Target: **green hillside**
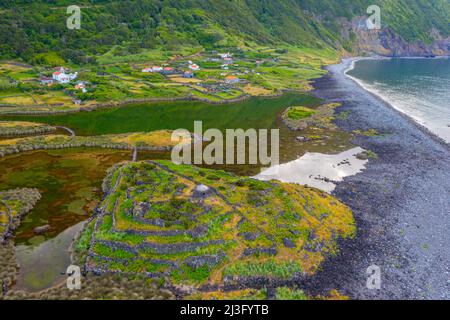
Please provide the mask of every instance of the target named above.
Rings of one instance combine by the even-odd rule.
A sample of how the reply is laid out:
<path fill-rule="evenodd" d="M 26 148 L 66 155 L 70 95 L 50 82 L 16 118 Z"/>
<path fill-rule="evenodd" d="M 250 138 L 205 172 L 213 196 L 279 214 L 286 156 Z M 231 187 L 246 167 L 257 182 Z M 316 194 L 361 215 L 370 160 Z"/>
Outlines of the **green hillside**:
<path fill-rule="evenodd" d="M 431 30 L 438 31 L 441 36 L 448 37 L 450 10 L 447 0 L 279 0 L 128 0 L 121 1 L 103 0 L 81 0 L 76 3 L 82 7 L 82 29 L 74 31 L 66 29 L 66 7 L 74 2 L 67 0 L 2 0 L 0 4 L 0 59 L 19 58 L 29 62 L 39 62 L 42 58 L 42 53 L 55 52 L 65 60 L 80 64 L 94 61 L 97 56 L 110 52 L 116 55 L 135 54 L 148 49 L 176 50 L 202 47 L 208 49 L 257 43 L 270 45 L 285 44 L 314 48 L 352 49 L 352 38 L 344 39 L 341 35 L 343 18 L 349 21 L 353 18 L 365 16 L 367 6 L 377 4 L 381 7 L 383 26 L 392 30 L 407 42 L 420 41 L 430 43 L 433 39 Z"/>

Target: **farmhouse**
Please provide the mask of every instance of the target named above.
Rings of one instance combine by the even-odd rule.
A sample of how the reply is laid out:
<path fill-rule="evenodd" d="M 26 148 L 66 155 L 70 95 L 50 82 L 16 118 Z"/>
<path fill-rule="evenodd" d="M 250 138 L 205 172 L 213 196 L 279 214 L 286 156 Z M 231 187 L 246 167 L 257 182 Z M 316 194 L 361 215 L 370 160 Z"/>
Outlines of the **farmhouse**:
<path fill-rule="evenodd" d="M 50 86 L 51 85 L 55 82 L 54 81 L 52 78 L 48 77 L 42 76 L 40 79 L 41 84 L 44 85 Z"/>
<path fill-rule="evenodd" d="M 153 66 L 151 67 L 146 67 L 142 69 L 142 72 L 145 73 L 159 72 L 163 71 L 163 68 L 159 66 Z"/>
<path fill-rule="evenodd" d="M 161 73 L 165 75 L 169 75 L 174 73 L 175 72 L 173 68 L 169 67 L 165 67 L 165 69 L 164 67 Z"/>
<path fill-rule="evenodd" d="M 230 84 L 235 84 L 240 82 L 240 79 L 238 77 L 234 76 L 228 76 L 226 77 L 225 78 L 225 83 Z"/>
<path fill-rule="evenodd" d="M 84 93 L 88 92 L 87 91 L 86 87 L 86 83 L 81 81 L 77 82 L 77 83 L 74 88 L 77 90 L 81 90 Z"/>
<path fill-rule="evenodd" d="M 232 64 L 233 63 L 233 59 L 231 58 L 224 58 L 224 63 L 227 64 Z"/>
<path fill-rule="evenodd" d="M 194 78 L 194 75 L 192 71 L 186 71 L 183 73 L 183 77 L 186 78 Z"/>
<path fill-rule="evenodd" d="M 233 55 L 233 54 L 229 52 L 227 53 L 219 53 L 218 55 L 223 59 L 231 59 Z"/>
<path fill-rule="evenodd" d="M 77 72 L 73 73 L 66 73 L 66 71 L 63 67 L 59 67 L 52 75 L 53 80 L 57 81 L 57 82 L 62 84 L 64 83 L 68 83 L 73 80 L 77 78 L 78 74 Z"/>
<path fill-rule="evenodd" d="M 200 67 L 196 64 L 190 64 L 189 67 L 190 69 L 195 71 L 200 70 Z"/>

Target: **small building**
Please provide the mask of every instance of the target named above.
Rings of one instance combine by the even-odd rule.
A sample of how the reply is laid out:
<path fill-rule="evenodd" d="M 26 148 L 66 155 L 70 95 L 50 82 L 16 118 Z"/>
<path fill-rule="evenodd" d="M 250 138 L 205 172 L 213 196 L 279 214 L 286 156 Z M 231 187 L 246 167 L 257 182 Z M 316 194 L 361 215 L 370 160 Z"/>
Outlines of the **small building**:
<path fill-rule="evenodd" d="M 74 88 L 77 90 L 81 90 L 84 93 L 88 92 L 87 91 L 86 87 L 86 83 L 81 81 L 79 81 L 75 86 Z"/>
<path fill-rule="evenodd" d="M 189 67 L 190 69 L 196 71 L 200 70 L 200 67 L 196 64 L 190 64 Z"/>
<path fill-rule="evenodd" d="M 144 73 L 154 73 L 152 72 L 157 73 L 163 71 L 163 68 L 159 66 L 154 66 L 150 67 L 146 67 L 141 70 Z"/>
<path fill-rule="evenodd" d="M 256 60 L 256 65 L 260 65 L 264 63 L 264 61 L 260 60 Z"/>
<path fill-rule="evenodd" d="M 68 83 L 73 80 L 77 78 L 78 74 L 77 72 L 73 73 L 66 73 L 66 71 L 63 67 L 59 67 L 58 69 L 57 67 L 57 71 L 53 72 L 52 76 L 53 80 L 57 81 L 59 83 L 63 84 Z"/>
<path fill-rule="evenodd" d="M 194 73 L 191 71 L 186 71 L 183 73 L 183 77 L 186 78 L 194 78 Z"/>
<path fill-rule="evenodd" d="M 223 59 L 232 58 L 233 54 L 232 55 L 229 51 L 228 53 L 219 53 L 218 55 Z"/>
<path fill-rule="evenodd" d="M 229 65 L 228 64 L 224 64 L 220 66 L 222 67 L 221 68 L 224 70 L 229 70 Z"/>
<path fill-rule="evenodd" d="M 238 77 L 234 76 L 228 76 L 226 77 L 225 78 L 225 83 L 230 84 L 236 84 L 240 82 L 240 79 Z"/>
<path fill-rule="evenodd" d="M 142 71 L 144 73 L 149 73 L 153 72 L 153 69 L 150 67 L 145 67 L 147 68 L 143 68 Z"/>
<path fill-rule="evenodd" d="M 73 101 L 72 99 L 73 104 L 77 105 L 81 105 L 82 103 L 82 101 L 78 99 L 74 99 Z"/>
<path fill-rule="evenodd" d="M 232 64 L 233 63 L 233 59 L 231 58 L 225 58 L 223 59 L 225 64 Z"/>
<path fill-rule="evenodd" d="M 174 73 L 175 72 L 173 68 L 169 67 L 165 67 L 165 69 L 164 67 L 161 73 L 165 75 L 169 75 Z"/>
<path fill-rule="evenodd" d="M 53 78 L 42 76 L 41 78 L 40 76 L 40 81 L 42 85 L 46 85 L 49 86 L 53 84 L 54 82 Z"/>

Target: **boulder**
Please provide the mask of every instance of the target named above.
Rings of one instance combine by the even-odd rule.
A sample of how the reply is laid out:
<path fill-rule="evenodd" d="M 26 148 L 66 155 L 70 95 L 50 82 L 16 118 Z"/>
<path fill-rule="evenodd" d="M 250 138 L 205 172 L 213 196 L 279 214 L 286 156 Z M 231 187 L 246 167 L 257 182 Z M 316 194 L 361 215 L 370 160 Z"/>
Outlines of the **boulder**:
<path fill-rule="evenodd" d="M 213 190 L 209 187 L 203 184 L 198 184 L 194 189 L 192 193 L 192 197 L 197 198 L 206 198 L 212 195 L 213 194 Z"/>
<path fill-rule="evenodd" d="M 48 231 L 51 227 L 50 225 L 42 225 L 44 226 L 40 226 L 33 229 L 34 233 L 40 235 L 38 234 L 42 234 Z"/>
<path fill-rule="evenodd" d="M 283 241 L 284 246 L 288 248 L 292 248 L 296 247 L 295 243 L 290 239 L 288 238 L 284 238 Z"/>

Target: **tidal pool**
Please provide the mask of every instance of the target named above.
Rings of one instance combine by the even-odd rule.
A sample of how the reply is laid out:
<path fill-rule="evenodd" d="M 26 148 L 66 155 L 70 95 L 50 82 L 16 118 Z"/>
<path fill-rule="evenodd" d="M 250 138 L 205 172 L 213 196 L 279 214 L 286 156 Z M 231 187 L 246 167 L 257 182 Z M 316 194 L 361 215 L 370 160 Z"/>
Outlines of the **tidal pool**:
<path fill-rule="evenodd" d="M 0 159 L 0 190 L 28 187 L 39 189 L 42 195 L 41 199 L 33 210 L 25 216 L 20 226 L 16 231 L 14 240 L 16 244 L 36 243 L 36 235 L 33 228 L 45 225 L 50 225 L 50 229 L 39 238 L 43 241 L 54 237 L 67 228 L 87 219 L 91 214 L 101 197 L 101 184 L 107 170 L 112 165 L 123 160 L 129 160 L 131 156 L 129 151 L 123 151 L 99 149 L 85 149 L 78 148 L 74 149 L 36 151 L 10 156 Z"/>
<path fill-rule="evenodd" d="M 76 235 L 84 226 L 84 222 L 81 222 L 63 231 L 54 238 L 41 242 L 38 235 L 35 239 L 37 244 L 23 245 L 18 245 L 15 249 L 17 259 L 20 265 L 20 272 L 14 289 L 18 290 L 33 291 L 39 291 L 58 284 L 64 281 L 68 277 L 64 274 L 71 262 L 70 255 L 70 247 Z"/>
<path fill-rule="evenodd" d="M 265 181 L 274 179 L 284 182 L 306 185 L 320 189 L 326 192 L 330 193 L 334 190 L 336 186 L 334 182 L 342 181 L 344 177 L 355 175 L 363 170 L 368 160 L 360 160 L 355 156 L 365 150 L 361 148 L 357 147 L 337 154 L 331 154 L 313 153 L 309 152 L 298 159 L 290 162 L 269 168 L 254 177 Z"/>

